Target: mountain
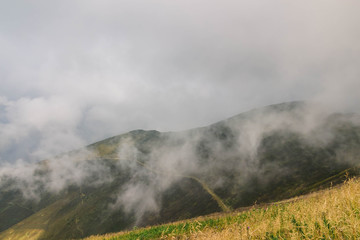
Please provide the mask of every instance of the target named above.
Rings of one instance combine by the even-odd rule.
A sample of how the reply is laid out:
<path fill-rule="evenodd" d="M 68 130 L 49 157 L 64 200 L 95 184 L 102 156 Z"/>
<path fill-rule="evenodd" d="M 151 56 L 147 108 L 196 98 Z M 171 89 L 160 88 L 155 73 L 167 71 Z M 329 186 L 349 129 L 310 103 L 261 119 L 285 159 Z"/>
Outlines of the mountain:
<path fill-rule="evenodd" d="M 10 166 L 0 171 L 0 239 L 49 239 L 70 239 L 118 231 L 135 227 L 164 223 L 234 209 L 256 203 L 276 201 L 307 193 L 330 185 L 342 182 L 346 175 L 358 175 L 360 143 L 360 118 L 358 114 L 326 112 L 324 108 L 303 102 L 290 102 L 265 107 L 246 112 L 209 126 L 180 132 L 165 132 L 137 130 L 98 142 L 81 149 L 34 164 Z"/>

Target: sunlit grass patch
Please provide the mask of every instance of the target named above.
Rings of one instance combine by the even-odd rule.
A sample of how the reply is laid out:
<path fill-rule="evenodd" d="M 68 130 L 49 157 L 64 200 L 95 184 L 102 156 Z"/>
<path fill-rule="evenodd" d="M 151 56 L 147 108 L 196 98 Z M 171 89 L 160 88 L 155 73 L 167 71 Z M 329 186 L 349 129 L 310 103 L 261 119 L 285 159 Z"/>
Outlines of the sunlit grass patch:
<path fill-rule="evenodd" d="M 219 217 L 212 217 L 176 223 L 150 227 L 112 235 L 107 237 L 103 236 L 92 237 L 88 239 L 120 240 L 125 239 L 217 239 L 360 239 L 360 181 L 357 179 L 352 179 L 345 182 L 342 186 L 307 195 L 306 197 L 277 203 L 263 207 L 255 207 L 243 212 L 227 214 Z"/>

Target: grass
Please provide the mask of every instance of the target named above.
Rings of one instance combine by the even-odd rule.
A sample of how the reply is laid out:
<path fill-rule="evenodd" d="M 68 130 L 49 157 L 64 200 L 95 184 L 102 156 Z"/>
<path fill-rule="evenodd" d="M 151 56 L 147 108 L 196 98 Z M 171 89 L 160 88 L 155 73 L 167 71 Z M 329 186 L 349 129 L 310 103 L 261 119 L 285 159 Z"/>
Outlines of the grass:
<path fill-rule="evenodd" d="M 70 195 L 66 198 L 55 202 L 35 213 L 29 217 L 15 225 L 0 233 L 0 239 L 13 240 L 18 240 L 27 239 L 25 240 L 34 239 L 38 239 L 42 237 L 46 232 L 47 227 L 48 229 L 48 224 L 51 220 L 54 215 L 60 210 L 70 201 L 74 198 L 74 195 Z"/>
<path fill-rule="evenodd" d="M 314 193 L 301 197 L 279 202 L 274 204 L 261 206 L 254 206 L 247 210 L 242 212 L 235 212 L 206 217 L 180 222 L 144 228 L 126 232 L 121 232 L 116 234 L 90 237 L 86 240 L 134 240 L 139 239 L 143 240 L 148 239 L 273 239 L 360 239 L 360 180 L 355 178 L 346 181 L 343 185 Z"/>

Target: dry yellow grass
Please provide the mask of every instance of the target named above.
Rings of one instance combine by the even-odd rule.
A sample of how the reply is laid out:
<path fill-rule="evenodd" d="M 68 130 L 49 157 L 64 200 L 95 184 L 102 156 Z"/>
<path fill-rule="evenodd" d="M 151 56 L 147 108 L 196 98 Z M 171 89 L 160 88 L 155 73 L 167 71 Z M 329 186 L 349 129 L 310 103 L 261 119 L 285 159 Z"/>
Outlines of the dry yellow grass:
<path fill-rule="evenodd" d="M 314 193 L 298 198 L 292 199 L 261 207 L 255 206 L 245 211 L 219 214 L 160 226 L 149 227 L 133 231 L 101 236 L 94 236 L 87 239 L 106 239 L 110 240 L 133 239 L 215 239 L 284 239 L 360 239 L 360 179 L 351 179 L 346 181 L 343 185 Z M 187 230 L 183 230 L 187 224 Z"/>
<path fill-rule="evenodd" d="M 248 218 L 243 222 L 230 225 L 221 230 L 210 228 L 195 233 L 190 235 L 177 236 L 177 239 L 278 239 L 360 239 L 360 183 L 358 179 L 351 179 L 340 187 L 308 195 L 307 197 L 293 202 L 270 206 L 266 208 L 249 211 Z M 174 237 L 169 237 L 165 239 L 174 239 Z"/>

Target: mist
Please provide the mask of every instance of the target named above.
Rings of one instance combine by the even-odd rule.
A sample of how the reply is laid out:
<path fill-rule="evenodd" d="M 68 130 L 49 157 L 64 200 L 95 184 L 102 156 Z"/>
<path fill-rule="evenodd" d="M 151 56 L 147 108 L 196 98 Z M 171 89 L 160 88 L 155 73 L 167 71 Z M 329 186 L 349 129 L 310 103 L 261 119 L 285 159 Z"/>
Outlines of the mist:
<path fill-rule="evenodd" d="M 72 1 L 38 2 L 14 1 L 4 3 L 0 13 L 0 129 L 1 133 L 0 152 L 1 162 L 13 162 L 19 159 L 35 162 L 134 129 L 153 129 L 161 131 L 175 131 L 204 126 L 254 108 L 280 102 L 299 100 L 311 100 L 323 102 L 340 111 L 358 111 L 359 67 L 359 17 L 356 11 L 360 4 L 356 1 L 297 1 L 289 2 L 277 0 L 269 2 L 235 1 L 204 1 L 171 3 L 159 0 L 155 1 Z"/>
<path fill-rule="evenodd" d="M 310 167 L 331 162 L 330 168 L 336 169 L 353 167 L 359 164 L 360 119 L 359 114 L 343 114 L 335 113 L 322 105 L 306 102 L 290 102 L 252 110 L 206 127 L 177 132 L 133 131 L 113 139 L 106 140 L 106 144 L 101 142 L 84 149 L 57 156 L 35 164 L 22 161 L 3 164 L 0 169 L 0 188 L 4 191 L 15 191 L 20 192 L 25 201 L 39 201 L 47 194 L 62 195 L 75 188 L 84 189 L 93 189 L 111 185 L 115 187 L 107 200 L 106 212 L 111 213 L 121 210 L 130 218 L 135 218 L 133 226 L 144 224 L 146 217 L 159 215 L 163 207 L 163 195 L 185 180 L 195 181 L 215 192 L 225 190 L 239 193 L 237 197 L 239 202 L 248 195 L 247 190 L 252 188 L 260 190 L 270 188 L 283 178 L 296 174 L 297 168 L 292 169 L 292 165 L 303 164 L 297 161 L 310 161 L 303 166 L 308 166 L 310 171 L 315 171 Z M 295 145 L 294 152 L 298 147 L 302 151 L 298 160 L 285 146 L 289 143 Z M 271 156 L 279 147 L 281 156 Z M 292 164 L 283 164 L 287 161 Z"/>
<path fill-rule="evenodd" d="M 190 177 L 198 178 L 215 191 L 232 181 L 244 187 L 257 176 L 261 186 L 266 186 L 279 177 L 291 173 L 291 169 L 275 163 L 263 162 L 264 140 L 285 131 L 296 134 L 304 145 L 325 148 L 333 145 L 338 133 L 334 130 L 344 121 L 353 126 L 359 127 L 360 79 L 360 16 L 358 12 L 360 2 L 355 0 L 345 1 L 326 0 L 312 1 L 238 1 L 226 0 L 221 2 L 209 0 L 171 2 L 162 0 L 51 1 L 32 2 L 17 0 L 3 3 L 0 12 L 0 186 L 3 191 L 19 191 L 24 199 L 39 201 L 45 193 L 61 194 L 74 187 L 96 187 L 115 183 L 120 176 L 127 180 L 112 195 L 107 208 L 111 211 L 124 210 L 127 214 L 136 216 L 135 226 L 149 213 L 159 215 L 162 205 L 161 195 L 179 182 Z M 145 149 L 140 149 L 132 134 L 123 138 L 116 146 L 116 154 L 105 161 L 89 144 L 137 129 L 159 131 L 154 144 Z M 356 145 L 335 151 L 336 161 L 353 166 L 358 163 Z M 305 100 L 305 104 L 290 111 L 254 110 L 272 104 Z M 247 111 L 246 119 L 231 117 Z M 347 116 L 345 120 L 336 118 L 335 113 L 342 113 Z M 230 171 L 238 174 L 231 179 L 226 174 Z"/>
<path fill-rule="evenodd" d="M 115 204 L 111 206 L 112 210 L 123 207 L 127 213 L 135 213 L 137 221 L 135 225 L 140 222 L 146 213 L 156 214 L 160 212 L 162 204 L 160 196 L 180 181 L 186 179 L 198 179 L 212 189 L 216 191 L 234 185 L 240 186 L 237 191 L 244 191 L 255 177 L 259 182 L 260 187 L 264 189 L 274 184 L 274 180 L 292 174 L 294 170 L 285 166 L 280 162 L 270 159 L 264 162 L 264 156 L 260 156 L 266 151 L 266 137 L 280 136 L 280 144 L 286 144 L 288 134 L 298 136 L 300 141 L 296 143 L 306 152 L 306 147 L 324 149 L 333 145 L 337 138 L 343 138 L 338 132 L 339 127 L 349 124 L 356 128 L 360 127 L 359 115 L 345 115 L 338 118 L 322 105 L 311 103 L 293 102 L 253 110 L 223 121 L 211 125 L 205 128 L 201 128 L 180 132 L 165 133 L 166 143 L 152 148 L 150 153 L 144 158 L 137 149 L 134 141 L 128 139 L 118 153 L 120 162 L 129 164 L 132 174 L 131 180 L 127 183 L 125 188 L 121 188 L 117 194 Z M 342 149 L 332 148 L 336 153 L 333 164 L 345 165 L 349 167 L 357 166 L 360 162 L 358 146 L 351 141 Z M 245 197 L 247 193 L 241 193 L 240 198 Z M 358 142 L 360 131 L 356 130 Z M 308 159 L 316 164 L 317 159 Z M 333 158 L 327 155 L 325 161 Z M 273 141 L 278 144 L 278 140 L 274 137 Z M 128 155 L 129 151 L 136 154 Z M 292 160 L 296 165 L 297 159 Z M 285 152 L 286 148 L 281 149 Z"/>

